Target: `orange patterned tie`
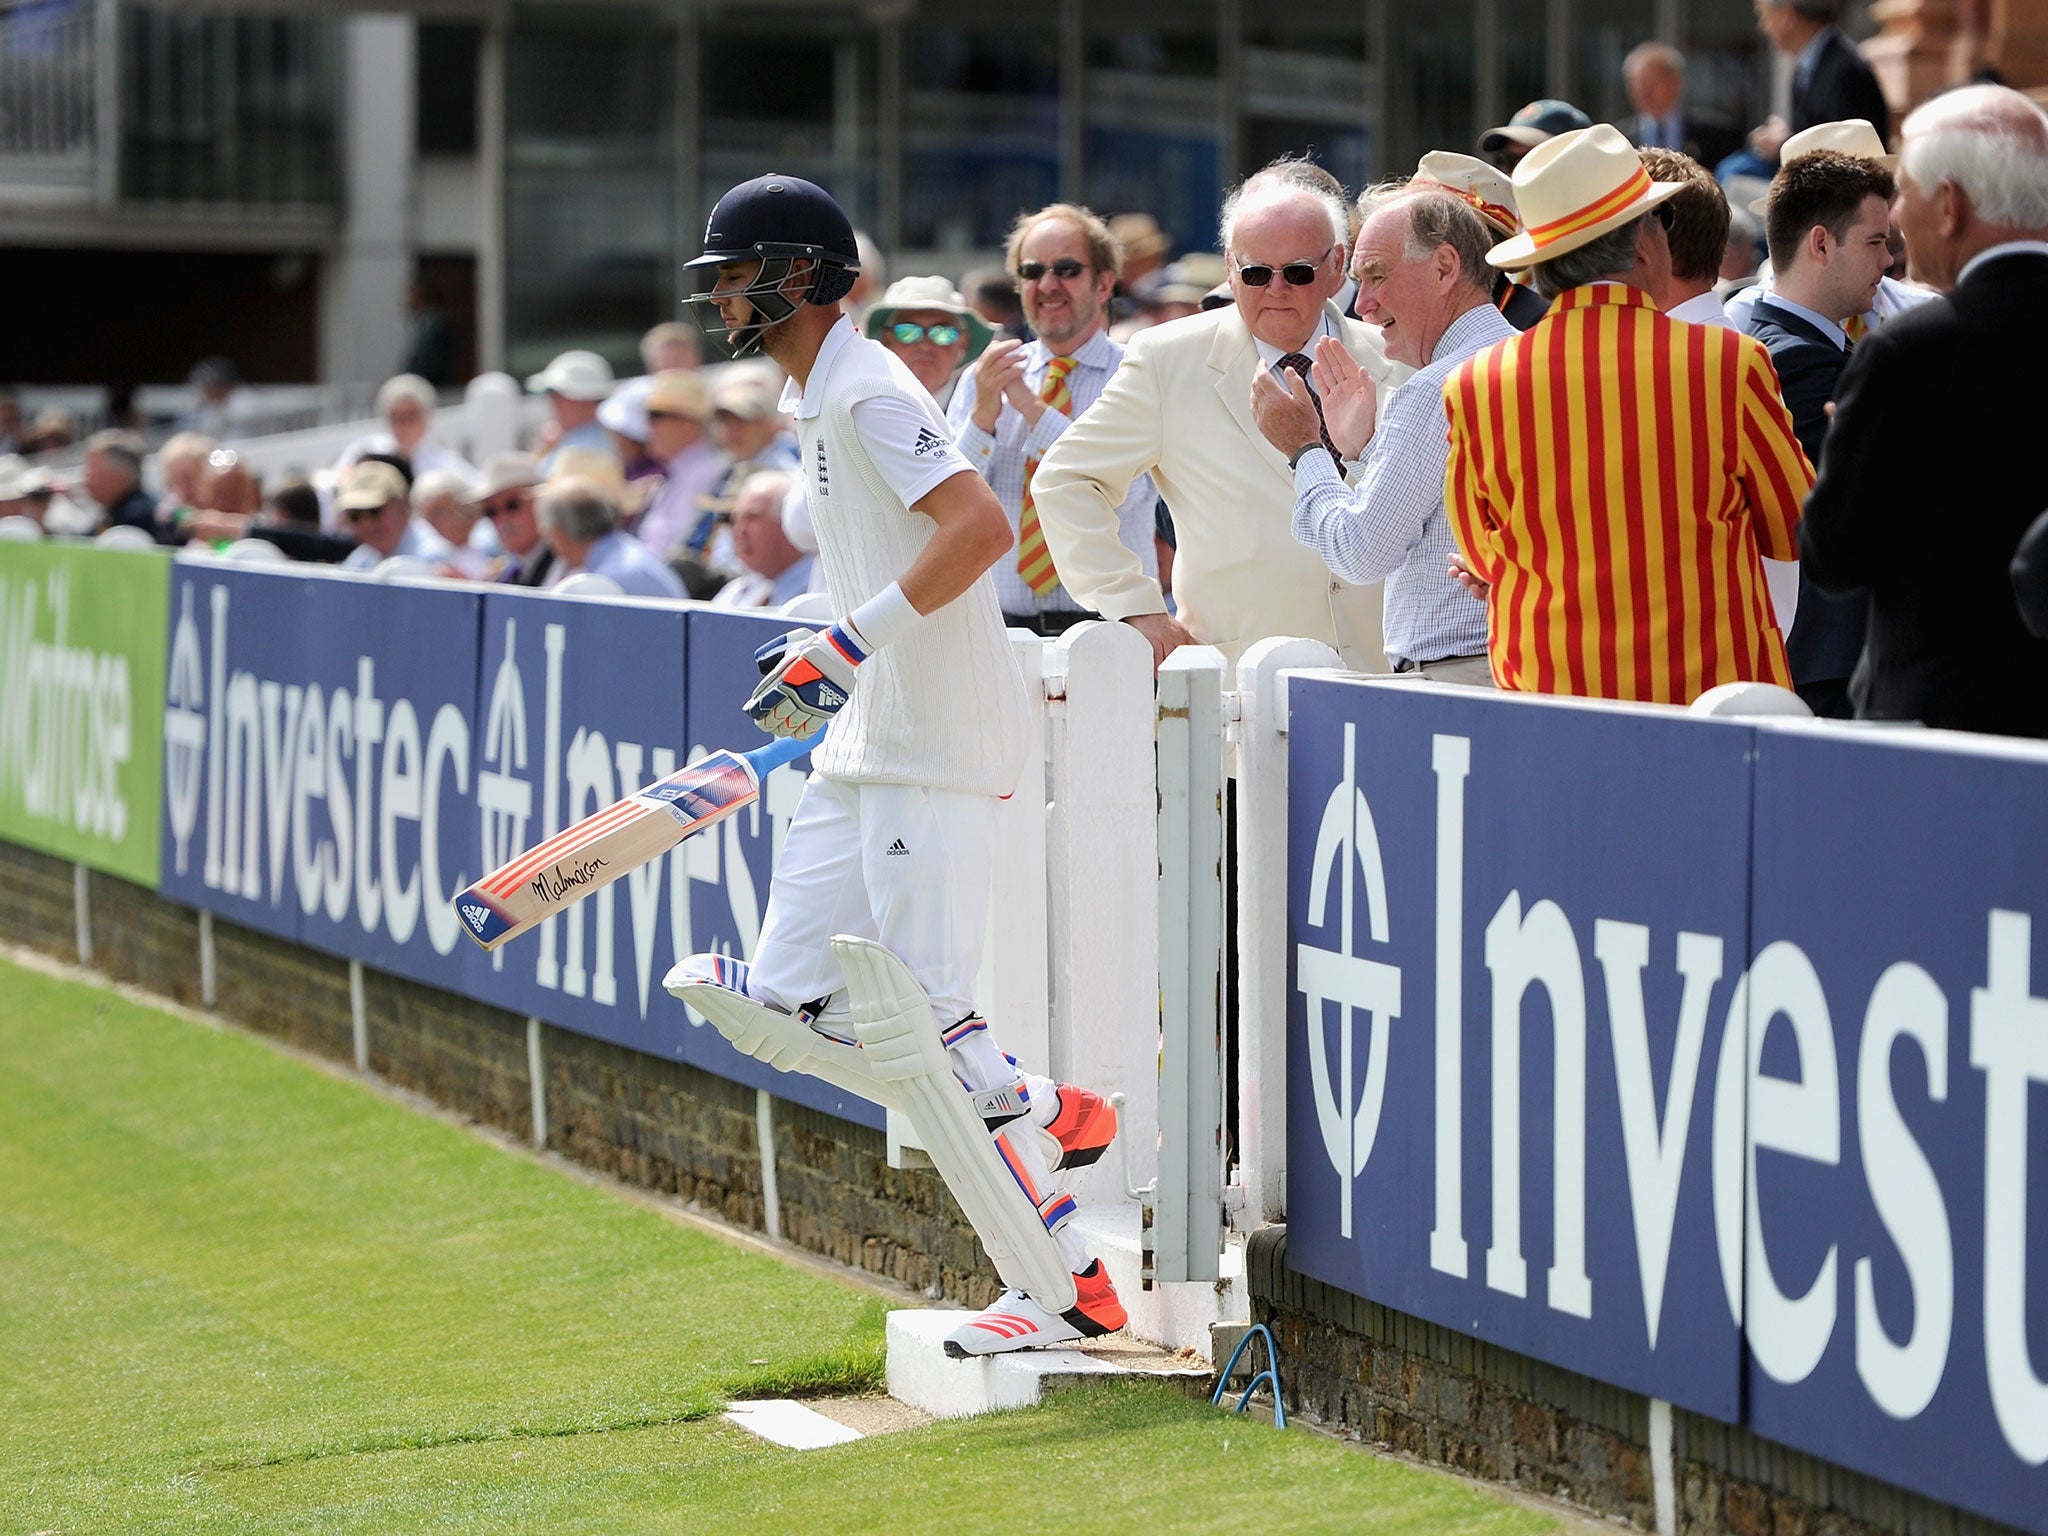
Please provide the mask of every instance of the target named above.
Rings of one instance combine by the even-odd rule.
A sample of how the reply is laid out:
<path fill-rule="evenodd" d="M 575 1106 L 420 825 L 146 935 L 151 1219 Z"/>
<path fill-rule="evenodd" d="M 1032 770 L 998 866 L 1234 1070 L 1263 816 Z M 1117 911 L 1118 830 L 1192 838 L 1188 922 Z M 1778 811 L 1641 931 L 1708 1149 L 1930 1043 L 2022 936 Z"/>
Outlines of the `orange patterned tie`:
<path fill-rule="evenodd" d="M 1039 461 L 1032 459 L 1026 461 L 1024 484 L 1020 511 L 1017 568 L 1019 575 L 1038 598 L 1047 597 L 1060 583 L 1041 529 L 1031 489 Z M 1072 413 L 1072 399 L 1068 379 L 1076 364 L 1075 358 L 1055 356 L 1051 359 L 1038 396 L 1049 408 L 1069 417 Z"/>
<path fill-rule="evenodd" d="M 1844 323 L 1843 328 L 1848 339 L 1851 344 L 1861 341 L 1868 332 L 1868 322 L 1866 316 L 1860 314 L 1848 318 Z"/>

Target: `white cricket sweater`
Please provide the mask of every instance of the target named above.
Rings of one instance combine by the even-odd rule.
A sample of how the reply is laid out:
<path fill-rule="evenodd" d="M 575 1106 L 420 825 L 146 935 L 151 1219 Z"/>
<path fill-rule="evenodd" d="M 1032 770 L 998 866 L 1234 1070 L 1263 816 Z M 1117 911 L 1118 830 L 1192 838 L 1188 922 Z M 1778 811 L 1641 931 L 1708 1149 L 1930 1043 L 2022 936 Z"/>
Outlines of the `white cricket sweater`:
<path fill-rule="evenodd" d="M 1004 796 L 1014 789 L 1021 769 L 1031 717 L 1020 670 L 1010 649 L 991 578 L 986 572 L 960 597 L 921 620 L 859 667 L 848 706 L 833 722 L 812 761 L 827 777 Z M 802 461 L 826 588 L 838 613 L 848 614 L 902 577 L 936 531 L 932 519 L 905 505 L 879 470 L 855 427 L 852 408 L 862 400 L 892 394 L 914 405 L 950 445 L 951 430 L 923 388 L 891 352 L 847 328 L 829 339 L 797 411 Z"/>

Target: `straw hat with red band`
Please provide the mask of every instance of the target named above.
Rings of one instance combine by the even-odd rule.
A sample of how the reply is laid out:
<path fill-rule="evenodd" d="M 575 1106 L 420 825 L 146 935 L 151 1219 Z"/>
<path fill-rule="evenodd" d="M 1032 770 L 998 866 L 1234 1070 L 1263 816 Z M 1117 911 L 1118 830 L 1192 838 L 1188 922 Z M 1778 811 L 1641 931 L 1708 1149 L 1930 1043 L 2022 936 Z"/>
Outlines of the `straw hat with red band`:
<path fill-rule="evenodd" d="M 1408 185 L 1418 190 L 1438 190 L 1450 193 L 1471 206 L 1500 235 L 1513 236 L 1522 229 L 1510 178 L 1504 173 L 1475 157 L 1447 151 L 1434 151 L 1424 155 Z"/>
<path fill-rule="evenodd" d="M 1857 158 L 1873 160 L 1890 170 L 1896 169 L 1900 157 L 1889 152 L 1875 127 L 1866 119 L 1850 119 L 1817 124 L 1787 138 L 1780 149 L 1780 167 L 1809 154 L 1825 150 Z M 1750 212 L 1760 215 L 1768 213 L 1768 195 L 1754 199 L 1749 205 Z"/>
<path fill-rule="evenodd" d="M 1652 182 L 1635 147 L 1613 126 L 1601 123 L 1588 129 L 1561 134 L 1537 146 L 1519 163 L 1513 177 L 1514 194 L 1525 228 L 1523 233 L 1503 242 L 1487 254 L 1490 265 L 1511 270 L 1531 266 L 1572 251 L 1650 211 L 1680 190 L 1682 184 Z"/>

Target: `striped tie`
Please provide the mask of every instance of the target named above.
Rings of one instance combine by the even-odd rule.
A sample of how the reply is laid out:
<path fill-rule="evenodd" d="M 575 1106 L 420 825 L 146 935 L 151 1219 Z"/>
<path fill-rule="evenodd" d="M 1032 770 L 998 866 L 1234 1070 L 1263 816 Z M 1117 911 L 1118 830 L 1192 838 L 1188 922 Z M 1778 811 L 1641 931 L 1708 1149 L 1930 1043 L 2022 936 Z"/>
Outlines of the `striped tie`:
<path fill-rule="evenodd" d="M 1059 580 L 1037 516 L 1031 487 L 1039 462 L 1036 458 L 1027 460 L 1020 512 L 1017 572 L 1036 597 L 1044 598 L 1058 586 Z M 1076 358 L 1055 356 L 1051 359 L 1038 396 L 1049 408 L 1069 417 L 1072 413 L 1072 399 L 1068 379 L 1076 364 Z"/>
<path fill-rule="evenodd" d="M 1843 329 L 1851 345 L 1863 339 L 1869 329 L 1866 315 L 1859 314 L 1844 320 Z"/>

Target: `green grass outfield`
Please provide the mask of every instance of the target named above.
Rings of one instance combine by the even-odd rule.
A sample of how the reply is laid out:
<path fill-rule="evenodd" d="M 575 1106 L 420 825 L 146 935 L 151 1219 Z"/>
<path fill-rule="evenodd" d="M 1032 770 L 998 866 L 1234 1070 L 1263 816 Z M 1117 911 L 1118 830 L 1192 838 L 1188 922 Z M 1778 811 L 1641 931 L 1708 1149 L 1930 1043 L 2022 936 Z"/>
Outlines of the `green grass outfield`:
<path fill-rule="evenodd" d="M 1551 1519 L 1455 1480 L 1211 1411 L 1157 1386 L 1113 1385 L 988 1420 L 942 1424 L 804 1454 L 770 1446 L 715 1416 L 727 1398 L 874 1389 L 880 1378 L 884 1303 L 866 1293 L 706 1235 L 276 1052 L 259 1041 L 131 1003 L 115 994 L 0 963 L 0 1536 L 34 1532 L 859 1532 L 1343 1530 L 1430 1533 L 1547 1531 Z"/>

